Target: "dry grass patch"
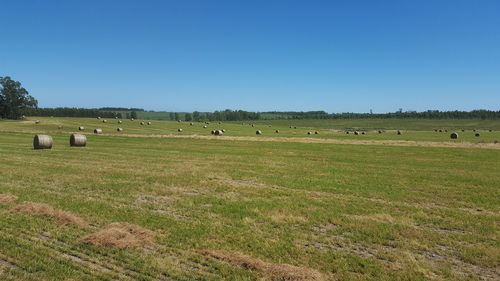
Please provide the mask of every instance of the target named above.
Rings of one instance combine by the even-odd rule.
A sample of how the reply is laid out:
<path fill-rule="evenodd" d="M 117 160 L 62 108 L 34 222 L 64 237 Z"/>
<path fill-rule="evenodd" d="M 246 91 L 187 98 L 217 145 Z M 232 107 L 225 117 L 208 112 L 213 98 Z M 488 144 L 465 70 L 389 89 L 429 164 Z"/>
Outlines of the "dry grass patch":
<path fill-rule="evenodd" d="M 119 223 L 111 223 L 103 229 L 95 233 L 85 236 L 80 240 L 85 243 L 103 247 L 120 248 L 136 247 L 146 245 L 154 242 L 154 233 L 151 231 L 136 225 L 118 222 Z"/>
<path fill-rule="evenodd" d="M 240 253 L 233 253 L 215 250 L 205 250 L 198 252 L 202 255 L 210 257 L 232 264 L 232 265 L 259 272 L 269 276 L 272 280 L 295 281 L 315 281 L 326 280 L 325 276 L 319 272 L 313 269 L 298 267 L 287 264 L 277 264 L 265 262 L 259 259 L 246 256 Z"/>
<path fill-rule="evenodd" d="M 18 199 L 18 197 L 14 195 L 8 194 L 4 194 L 0 193 L 0 205 L 8 204 L 9 203 L 14 201 Z"/>
<path fill-rule="evenodd" d="M 13 207 L 10 211 L 10 213 L 15 213 L 33 215 L 37 215 L 42 216 L 49 217 L 55 220 L 58 224 L 63 225 L 71 224 L 81 226 L 86 226 L 87 224 L 86 222 L 77 216 L 69 212 L 64 211 L 55 209 L 51 206 L 46 204 L 40 203 L 33 203 L 29 202 Z"/>

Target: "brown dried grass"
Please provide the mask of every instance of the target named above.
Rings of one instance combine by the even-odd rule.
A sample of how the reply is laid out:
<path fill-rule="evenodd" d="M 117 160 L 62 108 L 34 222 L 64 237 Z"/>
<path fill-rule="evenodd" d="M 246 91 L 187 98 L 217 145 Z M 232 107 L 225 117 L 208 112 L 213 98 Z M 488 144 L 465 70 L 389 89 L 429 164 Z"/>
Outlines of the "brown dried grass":
<path fill-rule="evenodd" d="M 8 204 L 9 203 L 14 201 L 18 199 L 18 197 L 14 195 L 8 194 L 4 194 L 0 193 L 0 205 Z"/>
<path fill-rule="evenodd" d="M 40 203 L 33 203 L 29 202 L 13 207 L 10 211 L 10 213 L 16 213 L 49 217 L 55 220 L 58 224 L 63 225 L 71 224 L 81 226 L 86 226 L 87 224 L 86 222 L 77 216 L 69 212 L 55 209 L 51 206 L 46 204 Z"/>
<path fill-rule="evenodd" d="M 154 241 L 154 233 L 151 231 L 136 225 L 118 222 L 116 223 L 111 223 L 103 229 L 95 233 L 86 236 L 81 239 L 82 242 L 96 246 L 116 248 L 124 248 L 141 246 L 155 242 Z"/>
<path fill-rule="evenodd" d="M 269 276 L 271 280 L 294 281 L 317 281 L 326 280 L 325 276 L 319 272 L 312 269 L 299 267 L 287 264 L 277 264 L 265 262 L 259 259 L 249 257 L 239 253 L 233 253 L 216 250 L 206 250 L 198 252 L 202 255 L 210 257 L 247 269 L 254 270 Z"/>

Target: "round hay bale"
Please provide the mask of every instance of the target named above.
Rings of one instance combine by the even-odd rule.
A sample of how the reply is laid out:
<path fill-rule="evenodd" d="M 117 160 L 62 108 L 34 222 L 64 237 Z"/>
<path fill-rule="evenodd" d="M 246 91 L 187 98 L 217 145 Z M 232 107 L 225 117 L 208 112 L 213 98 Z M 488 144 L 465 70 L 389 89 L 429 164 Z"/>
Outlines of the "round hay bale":
<path fill-rule="evenodd" d="M 313 133 L 311 132 L 307 132 L 308 135 L 311 135 Z"/>
<path fill-rule="evenodd" d="M 85 127 L 81 126 L 79 127 L 78 128 L 79 131 L 84 131 L 85 129 Z"/>
<path fill-rule="evenodd" d="M 70 146 L 82 147 L 86 146 L 86 142 L 87 140 L 85 135 L 81 134 L 72 134 L 70 137 Z"/>
<path fill-rule="evenodd" d="M 441 128 L 440 130 L 439 128 L 439 132 L 442 132 Z"/>
<path fill-rule="evenodd" d="M 397 135 L 401 135 L 402 134 L 400 130 L 398 130 L 397 133 Z"/>
<path fill-rule="evenodd" d="M 105 119 L 101 121 L 104 123 L 107 123 L 107 120 Z"/>
<path fill-rule="evenodd" d="M 359 132 L 357 131 L 354 132 L 355 135 L 359 135 Z"/>
<path fill-rule="evenodd" d="M 117 129 L 118 132 L 122 132 L 123 130 L 123 128 L 117 128 Z"/>
<path fill-rule="evenodd" d="M 179 132 L 183 132 L 183 129 L 179 128 L 178 131 Z"/>
<path fill-rule="evenodd" d="M 316 134 L 316 135 L 320 133 L 317 131 L 315 131 L 314 134 Z"/>
<path fill-rule="evenodd" d="M 129 119 L 132 121 L 134 121 L 134 118 Z"/>
<path fill-rule="evenodd" d="M 225 133 L 225 129 L 220 130 L 224 133 Z"/>
<path fill-rule="evenodd" d="M 98 116 L 97 118 L 98 120 L 102 118 Z"/>
<path fill-rule="evenodd" d="M 275 130 L 275 133 L 279 133 L 279 130 Z"/>
<path fill-rule="evenodd" d="M 22 115 L 21 118 L 24 119 L 27 117 L 24 115 Z"/>
<path fill-rule="evenodd" d="M 250 126 L 254 127 L 254 124 L 253 124 Z"/>
<path fill-rule="evenodd" d="M 289 126 L 290 130 L 292 127 L 293 126 Z"/>
<path fill-rule="evenodd" d="M 214 135 L 221 136 L 219 135 L 223 135 L 224 132 L 221 130 L 215 130 L 214 133 Z"/>
<path fill-rule="evenodd" d="M 478 133 L 476 133 L 475 136 L 478 137 L 481 135 Z"/>
<path fill-rule="evenodd" d="M 152 123 L 151 122 L 147 122 L 147 125 L 151 125 Z"/>
<path fill-rule="evenodd" d="M 458 139 L 459 134 L 458 136 L 458 134 L 454 132 L 455 133 L 451 133 L 450 138 L 453 139 Z"/>
<path fill-rule="evenodd" d="M 445 130 L 445 132 L 448 132 L 448 130 Z"/>
<path fill-rule="evenodd" d="M 296 125 L 295 127 L 294 125 L 294 129 L 297 129 Z"/>
<path fill-rule="evenodd" d="M 35 120 L 35 124 L 39 124 L 40 122 L 40 120 Z"/>
<path fill-rule="evenodd" d="M 115 116 L 115 119 L 118 119 L 118 116 Z"/>
<path fill-rule="evenodd" d="M 438 132 L 438 130 L 436 129 L 433 131 Z"/>
<path fill-rule="evenodd" d="M 193 126 L 193 124 L 194 123 L 190 122 L 190 126 Z"/>
<path fill-rule="evenodd" d="M 95 130 L 94 128 L 94 133 L 97 134 L 102 134 L 103 133 L 102 129 L 98 128 L 96 128 Z"/>
<path fill-rule="evenodd" d="M 140 122 L 140 125 L 145 125 L 145 123 L 144 122 Z"/>
<path fill-rule="evenodd" d="M 35 135 L 33 142 L 34 149 L 51 149 L 52 147 L 53 141 L 51 136 L 45 135 Z"/>
<path fill-rule="evenodd" d="M 380 130 L 379 129 L 378 134 L 381 134 L 383 132 Z"/>
<path fill-rule="evenodd" d="M 212 130 L 211 133 L 213 136 L 215 134 L 215 130 Z"/>
<path fill-rule="evenodd" d="M 256 132 L 257 135 L 261 135 L 262 133 L 262 131 L 258 130 Z"/>
<path fill-rule="evenodd" d="M 346 131 L 346 134 L 350 134 L 350 132 L 348 131 Z"/>
<path fill-rule="evenodd" d="M 465 132 L 465 130 L 463 129 L 460 131 Z"/>
<path fill-rule="evenodd" d="M 473 129 L 473 132 L 476 132 L 476 129 Z"/>
<path fill-rule="evenodd" d="M 206 124 L 205 126 L 204 124 L 203 128 L 207 128 Z"/>
<path fill-rule="evenodd" d="M 118 124 L 121 124 L 123 122 L 120 120 L 118 120 Z"/>
<path fill-rule="evenodd" d="M 490 129 L 489 132 L 490 132 L 494 131 Z"/>
<path fill-rule="evenodd" d="M 365 135 L 365 132 L 364 131 L 360 134 Z"/>

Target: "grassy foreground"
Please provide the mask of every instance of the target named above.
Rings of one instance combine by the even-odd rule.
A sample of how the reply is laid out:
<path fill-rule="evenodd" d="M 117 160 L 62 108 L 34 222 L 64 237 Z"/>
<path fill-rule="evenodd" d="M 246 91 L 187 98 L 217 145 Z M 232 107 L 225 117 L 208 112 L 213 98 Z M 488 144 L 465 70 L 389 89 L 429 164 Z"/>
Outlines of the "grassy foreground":
<path fill-rule="evenodd" d="M 499 227 L 500 209 L 500 150 L 492 149 L 342 145 L 331 144 L 187 139 L 139 138 L 88 135 L 87 148 L 68 147 L 68 131 L 83 121 L 71 119 L 52 119 L 64 126 L 60 130 L 46 119 L 37 127 L 30 123 L 0 122 L 0 194 L 16 195 L 18 199 L 0 203 L 0 280 L 287 280 L 287 274 L 262 270 L 263 266 L 243 266 L 237 262 L 204 254 L 208 250 L 242 255 L 269 264 L 290 264 L 303 271 L 314 270 L 325 280 L 499 280 L 498 264 L 500 257 Z M 143 246 L 121 249 L 84 244 L 81 238 L 115 222 L 132 223 L 155 233 L 154 243 Z M 45 203 L 59 210 L 70 212 L 85 221 L 87 225 L 62 225 L 47 217 L 14 213 L 8 211 L 25 202 Z M 53 150 L 32 150 L 32 130 L 51 133 L 55 141 Z M 128 130 L 156 130 L 160 132 L 171 130 L 179 125 L 166 122 Z M 109 130 L 117 126 L 108 122 Z M 234 124 L 228 131 L 242 125 Z"/>

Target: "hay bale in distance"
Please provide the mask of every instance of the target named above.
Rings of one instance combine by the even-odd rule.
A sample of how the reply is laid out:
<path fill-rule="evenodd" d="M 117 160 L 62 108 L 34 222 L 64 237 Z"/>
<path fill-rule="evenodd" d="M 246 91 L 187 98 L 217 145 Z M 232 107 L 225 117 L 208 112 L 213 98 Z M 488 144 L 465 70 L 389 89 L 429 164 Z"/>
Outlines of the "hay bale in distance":
<path fill-rule="evenodd" d="M 145 125 L 145 123 L 144 122 L 140 122 L 140 125 Z"/>
<path fill-rule="evenodd" d="M 400 130 L 398 130 L 397 133 L 397 135 L 401 135 L 402 134 Z"/>
<path fill-rule="evenodd" d="M 320 133 L 317 131 L 315 131 L 314 134 L 316 134 L 316 135 Z"/>
<path fill-rule="evenodd" d="M 151 122 L 147 122 L 147 125 L 151 125 L 152 123 Z"/>
<path fill-rule="evenodd" d="M 193 126 L 193 124 L 194 123 L 190 122 L 190 126 Z"/>
<path fill-rule="evenodd" d="M 203 128 L 207 128 L 206 124 L 205 126 L 204 124 Z"/>
<path fill-rule="evenodd" d="M 100 120 L 102 118 L 98 116 L 97 119 Z"/>
<path fill-rule="evenodd" d="M 346 131 L 346 134 L 350 134 L 350 132 L 348 131 Z"/>
<path fill-rule="evenodd" d="M 123 130 L 123 128 L 117 128 L 117 129 L 118 132 L 122 132 Z"/>
<path fill-rule="evenodd" d="M 313 133 L 309 131 L 309 132 L 306 133 L 309 135 L 311 135 Z"/>
<path fill-rule="evenodd" d="M 118 124 L 121 124 L 123 122 L 120 120 L 118 120 Z"/>
<path fill-rule="evenodd" d="M 440 130 L 439 128 L 439 132 L 442 132 L 441 128 Z"/>
<path fill-rule="evenodd" d="M 215 130 L 214 133 L 214 135 L 221 136 L 219 135 L 223 135 L 224 132 L 221 130 Z"/>
<path fill-rule="evenodd" d="M 359 132 L 357 131 L 354 132 L 355 135 L 359 135 Z"/>
<path fill-rule="evenodd" d="M 98 128 L 97 127 L 94 131 L 95 134 L 102 134 L 103 133 L 102 129 Z"/>
<path fill-rule="evenodd" d="M 451 139 L 458 139 L 458 134 L 454 132 L 454 134 L 453 132 L 450 136 Z"/>
<path fill-rule="evenodd" d="M 81 126 L 77 129 L 80 131 L 84 131 L 85 129 L 85 127 Z"/>
<path fill-rule="evenodd" d="M 262 133 L 262 131 L 258 130 L 256 132 L 257 135 L 261 135 Z"/>
<path fill-rule="evenodd" d="M 107 123 L 107 120 L 105 119 L 101 121 L 104 123 Z"/>
<path fill-rule="evenodd" d="M 132 121 L 134 121 L 134 118 L 129 119 Z"/>
<path fill-rule="evenodd" d="M 35 124 L 39 124 L 40 122 L 40 120 L 35 120 Z"/>
<path fill-rule="evenodd" d="M 478 137 L 480 136 L 480 133 L 476 133 L 475 136 Z"/>
<path fill-rule="evenodd" d="M 35 135 L 33 143 L 34 149 L 51 149 L 53 144 L 53 141 L 51 136 L 45 135 L 41 135 Z"/>
<path fill-rule="evenodd" d="M 179 132 L 183 132 L 183 129 L 179 128 L 178 131 Z"/>
<path fill-rule="evenodd" d="M 220 130 L 224 133 L 225 133 L 225 129 Z"/>
<path fill-rule="evenodd" d="M 365 132 L 364 131 L 360 134 L 365 135 Z"/>
<path fill-rule="evenodd" d="M 275 133 L 279 133 L 279 130 L 275 130 Z"/>
<path fill-rule="evenodd" d="M 382 134 L 382 131 L 380 130 L 378 130 L 378 134 Z"/>
<path fill-rule="evenodd" d="M 81 147 L 87 146 L 86 145 L 87 140 L 85 135 L 81 134 L 72 134 L 70 137 L 70 146 Z"/>

